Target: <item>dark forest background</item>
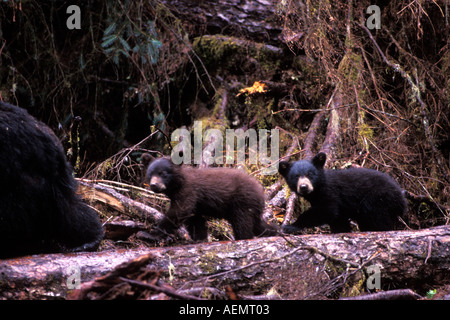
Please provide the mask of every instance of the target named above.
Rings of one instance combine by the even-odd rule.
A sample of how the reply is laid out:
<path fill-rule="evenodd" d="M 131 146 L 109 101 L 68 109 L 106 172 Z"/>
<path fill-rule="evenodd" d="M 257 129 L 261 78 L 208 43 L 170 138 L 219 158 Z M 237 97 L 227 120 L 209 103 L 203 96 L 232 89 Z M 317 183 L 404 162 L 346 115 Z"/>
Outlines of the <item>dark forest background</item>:
<path fill-rule="evenodd" d="M 450 202 L 450 121 L 450 94 L 449 1 L 249 1 L 127 1 L 23 1 L 0 2 L 0 92 L 2 100 L 27 109 L 30 113 L 50 126 L 61 140 L 77 175 L 139 183 L 139 159 L 143 151 L 169 152 L 168 136 L 174 129 L 185 126 L 189 129 L 195 120 L 202 120 L 205 128 L 281 129 L 281 155 L 301 159 L 320 150 L 326 145 L 330 168 L 343 168 L 350 165 L 357 165 L 389 172 L 410 194 L 409 226 L 416 228 L 448 223 Z M 377 4 L 381 10 L 381 29 L 368 29 L 366 8 Z M 68 29 L 66 23 L 71 15 L 65 12 L 70 4 L 81 8 L 81 29 Z M 252 87 L 256 81 L 264 82 L 267 92 L 238 94 L 241 89 Z M 259 177 L 267 188 L 280 177 Z M 259 168 L 249 166 L 248 170 L 256 175 Z"/>

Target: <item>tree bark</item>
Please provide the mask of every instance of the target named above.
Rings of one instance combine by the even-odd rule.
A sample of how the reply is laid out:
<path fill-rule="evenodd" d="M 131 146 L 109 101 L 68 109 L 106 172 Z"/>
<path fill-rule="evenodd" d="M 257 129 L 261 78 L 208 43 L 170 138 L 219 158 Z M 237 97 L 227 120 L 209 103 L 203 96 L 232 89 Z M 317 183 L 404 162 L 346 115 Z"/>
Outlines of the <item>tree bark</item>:
<path fill-rule="evenodd" d="M 277 2 L 272 0 L 261 0 L 257 1 L 251 0 L 225 0 L 215 1 L 211 0 L 201 1 L 165 0 L 162 2 L 180 19 L 185 23 L 189 25 L 190 34 L 193 38 L 197 36 L 208 34 L 218 34 L 235 36 L 239 35 L 239 38 L 276 45 L 281 45 L 280 36 L 282 29 L 279 22 L 279 18 L 276 12 L 277 8 Z"/>
<path fill-rule="evenodd" d="M 78 271 L 82 283 L 103 275 L 123 263 L 145 254 L 153 255 L 145 270 L 155 270 L 160 272 L 160 281 L 170 285 L 172 291 L 187 290 L 204 294 L 205 288 L 222 292 L 230 289 L 241 298 L 260 296 L 267 297 L 269 291 L 280 299 L 301 299 L 336 298 L 363 290 L 372 279 L 366 275 L 366 267 L 377 265 L 380 289 L 392 287 L 420 290 L 427 286 L 450 284 L 450 225 L 415 231 L 403 231 L 294 236 L 261 238 L 251 240 L 203 243 L 180 246 L 89 253 L 40 255 L 0 261 L 0 297 L 17 298 L 27 294 L 26 298 L 58 297 L 65 298 Z"/>

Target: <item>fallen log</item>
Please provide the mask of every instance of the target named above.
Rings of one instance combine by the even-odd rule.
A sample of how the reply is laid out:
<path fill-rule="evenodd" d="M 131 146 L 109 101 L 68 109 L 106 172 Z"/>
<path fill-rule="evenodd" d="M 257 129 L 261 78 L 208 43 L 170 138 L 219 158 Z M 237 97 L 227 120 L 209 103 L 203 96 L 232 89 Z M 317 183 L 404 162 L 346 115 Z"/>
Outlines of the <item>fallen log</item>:
<path fill-rule="evenodd" d="M 240 38 L 277 45 L 281 43 L 280 37 L 282 28 L 277 12 L 277 1 L 271 1 L 226 0 L 214 1 L 209 0 L 200 2 L 180 0 L 164 0 L 163 2 L 177 18 L 183 21 L 183 23 L 189 25 L 190 35 L 194 37 L 207 34 L 240 35 Z"/>
<path fill-rule="evenodd" d="M 338 144 L 341 138 L 340 125 L 340 116 L 342 105 L 342 97 L 340 89 L 336 89 L 331 98 L 330 99 L 330 112 L 328 124 L 324 141 L 320 151 L 326 153 L 329 159 L 335 159 L 337 148 L 338 150 Z"/>
<path fill-rule="evenodd" d="M 89 189 L 82 191 L 82 196 L 89 201 L 99 201 L 122 213 L 126 213 L 127 211 L 134 212 L 144 217 L 149 221 L 153 222 L 157 222 L 163 219 L 164 214 L 150 206 L 144 204 L 138 201 L 132 199 L 120 193 L 104 183 L 105 181 L 96 182 L 95 180 L 82 179 L 78 179 L 79 184 Z M 120 184 L 123 186 L 138 189 L 141 194 L 144 192 L 151 193 L 153 198 L 168 201 L 167 198 L 150 192 L 150 191 L 130 185 Z M 121 190 L 123 191 L 130 192 L 130 190 Z"/>
<path fill-rule="evenodd" d="M 325 111 L 320 111 L 315 115 L 313 120 L 308 131 L 308 134 L 305 139 L 303 148 L 304 152 L 304 158 L 306 159 L 313 158 L 316 154 L 312 151 L 317 149 L 316 148 L 318 143 L 317 138 L 318 133 L 322 126 L 322 122 L 324 121 L 325 117 Z"/>
<path fill-rule="evenodd" d="M 288 225 L 292 222 L 291 221 L 294 211 L 295 203 L 296 203 L 297 195 L 295 192 L 291 192 L 287 200 L 286 207 L 286 211 L 282 224 L 283 226 Z"/>
<path fill-rule="evenodd" d="M 68 293 L 83 283 L 105 274 L 121 264 L 145 254 L 154 256 L 145 269 L 160 272 L 160 279 L 176 290 L 187 290 L 204 294 L 205 287 L 223 291 L 228 286 L 240 296 L 264 296 L 271 292 L 283 299 L 301 299 L 338 298 L 342 293 L 361 292 L 377 276 L 379 289 L 392 287 L 419 290 L 431 285 L 450 284 L 450 225 L 415 231 L 403 231 L 310 235 L 262 238 L 249 240 L 193 244 L 181 246 L 109 251 L 89 253 L 38 255 L 0 261 L 0 298 L 19 299 L 66 298 Z M 370 266 L 376 266 L 377 273 L 369 275 L 366 271 Z"/>

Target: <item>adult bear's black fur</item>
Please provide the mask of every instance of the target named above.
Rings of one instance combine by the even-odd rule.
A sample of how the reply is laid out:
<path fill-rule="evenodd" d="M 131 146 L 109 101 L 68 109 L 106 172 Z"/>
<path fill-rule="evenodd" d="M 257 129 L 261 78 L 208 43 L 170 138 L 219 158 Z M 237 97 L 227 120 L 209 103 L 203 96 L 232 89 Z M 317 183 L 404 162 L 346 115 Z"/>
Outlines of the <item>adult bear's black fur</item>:
<path fill-rule="evenodd" d="M 95 250 L 103 237 L 103 229 L 95 211 L 81 201 L 76 192 L 77 185 L 72 175 L 72 170 L 66 159 L 62 146 L 54 134 L 46 125 L 31 116 L 23 109 L 0 101 L 0 257 L 6 257 L 43 252 Z"/>
<path fill-rule="evenodd" d="M 262 218 L 265 202 L 263 187 L 253 178 L 237 169 L 221 168 L 209 168 L 199 169 L 181 165 L 176 165 L 168 158 L 153 159 L 150 155 L 146 154 L 147 162 L 152 160 L 147 170 L 146 181 L 154 192 L 166 194 L 171 199 L 171 205 L 165 217 L 151 234 L 154 238 L 174 233 L 182 224 L 186 225 L 192 239 L 197 240 L 204 240 L 207 236 L 206 217 L 211 217 L 228 220 L 233 228 L 234 235 L 236 240 L 253 238 L 259 236 L 267 236 L 276 234 L 275 228 L 263 222 Z"/>
<path fill-rule="evenodd" d="M 398 218 L 404 215 L 407 205 L 402 190 L 396 181 L 386 174 L 375 170 L 360 168 L 352 168 L 341 170 L 327 170 L 323 169 L 327 156 L 323 153 L 319 153 L 311 160 L 303 160 L 292 163 L 286 162 L 279 162 L 279 172 L 285 179 L 290 189 L 310 202 L 311 208 L 299 216 L 295 223 L 290 226 L 285 227 L 285 231 L 292 232 L 302 228 L 329 224 L 332 232 L 348 232 L 352 230 L 348 219 L 356 221 L 361 231 L 383 231 L 395 229 L 398 224 Z"/>

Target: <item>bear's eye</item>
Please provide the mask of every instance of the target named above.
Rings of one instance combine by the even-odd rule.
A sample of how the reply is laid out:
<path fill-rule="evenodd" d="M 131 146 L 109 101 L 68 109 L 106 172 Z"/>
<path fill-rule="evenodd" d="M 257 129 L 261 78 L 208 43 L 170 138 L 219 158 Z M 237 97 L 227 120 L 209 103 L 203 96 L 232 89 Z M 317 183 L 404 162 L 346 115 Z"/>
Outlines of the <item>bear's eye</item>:
<path fill-rule="evenodd" d="M 160 171 L 158 174 L 160 175 L 158 176 L 165 177 L 167 176 L 167 173 L 164 171 Z"/>

